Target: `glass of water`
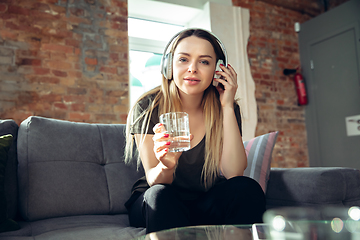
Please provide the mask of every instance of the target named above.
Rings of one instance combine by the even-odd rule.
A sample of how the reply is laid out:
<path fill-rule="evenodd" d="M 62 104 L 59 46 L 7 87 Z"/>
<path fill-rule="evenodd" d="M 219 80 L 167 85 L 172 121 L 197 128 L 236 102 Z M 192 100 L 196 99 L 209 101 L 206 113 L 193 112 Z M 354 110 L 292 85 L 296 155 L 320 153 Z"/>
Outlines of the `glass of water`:
<path fill-rule="evenodd" d="M 160 121 L 165 127 L 166 131 L 169 135 L 169 139 L 170 143 L 169 152 L 181 152 L 186 151 L 190 149 L 190 141 L 189 118 L 187 112 L 171 112 L 169 113 L 165 113 L 160 116 Z"/>

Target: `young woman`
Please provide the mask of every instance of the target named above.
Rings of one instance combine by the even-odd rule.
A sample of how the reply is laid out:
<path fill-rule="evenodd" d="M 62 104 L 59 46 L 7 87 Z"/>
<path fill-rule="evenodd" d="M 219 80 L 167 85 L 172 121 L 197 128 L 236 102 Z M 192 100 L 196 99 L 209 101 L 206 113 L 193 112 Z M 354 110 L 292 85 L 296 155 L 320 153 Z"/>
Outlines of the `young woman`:
<path fill-rule="evenodd" d="M 129 214 L 130 225 L 136 227 L 146 227 L 148 233 L 170 228 L 194 225 L 237 224 L 250 224 L 262 221 L 262 215 L 265 210 L 265 196 L 259 184 L 254 180 L 242 175 L 247 166 L 247 160 L 241 134 L 241 123 L 240 110 L 234 99 L 237 88 L 237 75 L 234 69 L 227 62 L 226 51 L 220 40 L 210 32 L 200 29 L 187 29 L 176 35 L 169 43 L 164 52 L 162 71 L 163 75 L 162 85 L 141 96 L 129 114 L 127 126 L 127 133 L 126 162 L 131 160 L 134 139 L 139 155 L 138 164 L 142 164 L 146 175 L 134 184 L 131 197 L 126 204 Z M 159 123 L 159 116 L 164 113 L 180 111 L 187 112 L 189 116 L 191 139 L 191 149 L 181 153 L 169 152 L 168 138 L 163 125 Z M 216 64 L 219 59 L 224 61 L 226 66 L 220 65 L 221 71 L 215 72 Z M 215 78 L 214 73 L 219 74 L 222 78 Z M 219 83 L 218 87 L 213 86 L 213 81 Z"/>

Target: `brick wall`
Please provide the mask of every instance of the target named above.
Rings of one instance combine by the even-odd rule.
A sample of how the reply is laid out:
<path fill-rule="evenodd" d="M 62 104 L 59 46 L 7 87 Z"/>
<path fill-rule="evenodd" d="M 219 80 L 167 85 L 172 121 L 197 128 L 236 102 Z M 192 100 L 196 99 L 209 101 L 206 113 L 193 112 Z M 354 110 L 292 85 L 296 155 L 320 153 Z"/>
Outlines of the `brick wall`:
<path fill-rule="evenodd" d="M 125 123 L 128 110 L 128 48 L 127 25 L 127 0 L 0 0 L 0 119 L 12 118 L 19 123 L 29 116 L 34 115 L 76 121 L 110 123 Z M 273 167 L 295 167 L 308 166 L 308 159 L 304 107 L 297 106 L 297 99 L 292 78 L 282 74 L 284 68 L 295 68 L 300 65 L 297 35 L 294 31 L 294 22 L 303 22 L 323 12 L 325 6 L 314 0 L 233 0 L 234 5 L 250 9 L 250 37 L 248 47 L 248 53 L 251 66 L 252 75 L 256 85 L 256 96 L 258 107 L 258 123 L 256 135 L 278 130 L 280 134 L 273 155 Z M 328 3 L 328 8 L 332 8 L 347 0 L 333 0 Z"/>
<path fill-rule="evenodd" d="M 293 77 L 285 76 L 282 71 L 286 68 L 294 69 L 300 65 L 299 51 L 298 44 L 298 37 L 294 29 L 295 22 L 302 23 L 324 12 L 326 6 L 319 1 L 307 0 L 233 0 L 234 6 L 238 6 L 250 9 L 250 37 L 247 49 L 253 78 L 255 82 L 256 89 L 255 93 L 258 107 L 258 123 L 256 131 L 256 135 L 260 135 L 272 131 L 279 131 L 278 139 L 273 154 L 272 167 L 300 167 L 309 166 L 306 129 L 305 120 L 305 106 L 297 106 L 297 97 Z M 327 9 L 332 8 L 348 0 L 335 0 L 333 1 L 327 1 Z"/>
<path fill-rule="evenodd" d="M 124 123 L 126 119 L 129 101 L 128 96 L 128 47 L 127 24 L 127 0 L 113 0 L 109 1 L 89 0 L 44 0 L 40 1 L 28 0 L 0 0 L 0 119 L 10 118 L 19 123 L 27 117 L 33 115 L 78 121 L 110 123 Z"/>

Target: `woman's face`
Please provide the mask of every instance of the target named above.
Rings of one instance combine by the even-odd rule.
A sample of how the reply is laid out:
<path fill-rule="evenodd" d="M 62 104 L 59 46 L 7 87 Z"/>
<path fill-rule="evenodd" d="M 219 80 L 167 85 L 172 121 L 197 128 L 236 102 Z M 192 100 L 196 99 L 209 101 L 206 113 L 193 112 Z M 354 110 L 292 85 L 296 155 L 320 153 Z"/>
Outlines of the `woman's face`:
<path fill-rule="evenodd" d="M 213 46 L 206 40 L 194 36 L 190 36 L 181 40 L 178 44 L 174 52 L 173 61 L 173 78 L 181 93 L 184 93 L 188 95 L 202 95 L 205 90 L 209 87 L 213 80 L 216 63 L 216 55 Z"/>

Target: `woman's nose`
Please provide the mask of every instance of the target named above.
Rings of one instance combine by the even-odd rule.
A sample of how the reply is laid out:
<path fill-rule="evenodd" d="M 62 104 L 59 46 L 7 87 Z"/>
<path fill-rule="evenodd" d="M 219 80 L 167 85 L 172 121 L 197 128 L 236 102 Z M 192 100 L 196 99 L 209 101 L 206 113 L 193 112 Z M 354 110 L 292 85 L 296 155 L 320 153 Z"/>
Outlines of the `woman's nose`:
<path fill-rule="evenodd" d="M 192 73 L 196 73 L 197 72 L 197 68 L 196 63 L 191 63 L 188 68 L 188 72 Z"/>

